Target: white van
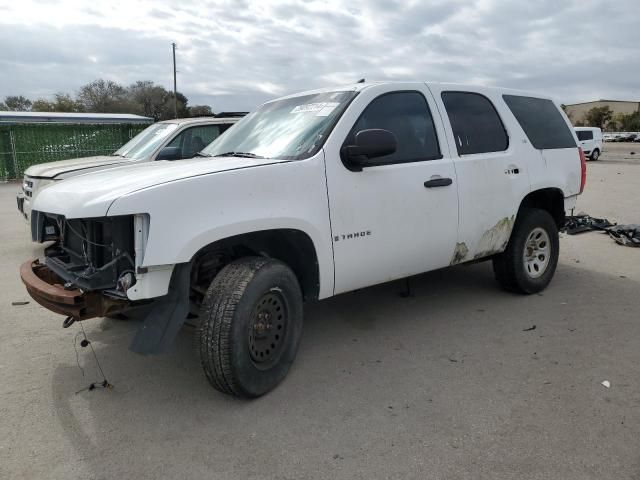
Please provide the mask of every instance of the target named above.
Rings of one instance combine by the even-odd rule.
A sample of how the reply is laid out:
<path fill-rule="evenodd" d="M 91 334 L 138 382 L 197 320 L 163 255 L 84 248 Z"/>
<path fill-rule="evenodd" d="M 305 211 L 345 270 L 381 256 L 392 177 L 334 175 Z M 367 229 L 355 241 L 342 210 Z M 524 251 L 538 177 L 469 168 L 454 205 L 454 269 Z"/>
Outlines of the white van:
<path fill-rule="evenodd" d="M 575 127 L 575 132 L 585 155 L 592 160 L 598 160 L 603 150 L 603 137 L 601 129 L 596 127 Z"/>

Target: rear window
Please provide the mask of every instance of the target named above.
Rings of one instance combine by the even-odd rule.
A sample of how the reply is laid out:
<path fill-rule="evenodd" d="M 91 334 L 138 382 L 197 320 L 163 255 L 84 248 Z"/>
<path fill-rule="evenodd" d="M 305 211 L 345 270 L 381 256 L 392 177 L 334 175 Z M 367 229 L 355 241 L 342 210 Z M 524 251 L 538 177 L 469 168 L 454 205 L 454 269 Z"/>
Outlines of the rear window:
<path fill-rule="evenodd" d="M 579 140 L 584 141 L 593 139 L 593 131 L 577 131 L 576 133 Z"/>
<path fill-rule="evenodd" d="M 504 126 L 492 103 L 484 96 L 476 93 L 464 92 L 443 92 L 441 96 L 451 124 L 459 156 L 460 155 L 505 151 L 508 147 L 509 140 Z"/>
<path fill-rule="evenodd" d="M 551 100 L 512 95 L 503 95 L 504 100 L 520 124 L 532 145 L 537 149 L 552 149 L 573 148 L 577 146 L 570 130 L 555 104 Z"/>

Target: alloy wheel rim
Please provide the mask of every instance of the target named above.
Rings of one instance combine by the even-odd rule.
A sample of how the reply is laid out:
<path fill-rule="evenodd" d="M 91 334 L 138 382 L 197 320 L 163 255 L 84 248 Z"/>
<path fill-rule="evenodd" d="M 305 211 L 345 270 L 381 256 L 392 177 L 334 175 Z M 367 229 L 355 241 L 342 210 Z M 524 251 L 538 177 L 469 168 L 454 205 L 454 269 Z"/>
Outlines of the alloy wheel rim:
<path fill-rule="evenodd" d="M 551 249 L 549 234 L 543 228 L 537 227 L 531 231 L 526 240 L 523 256 L 523 260 L 525 271 L 530 278 L 538 278 L 546 272 L 549 264 Z"/>

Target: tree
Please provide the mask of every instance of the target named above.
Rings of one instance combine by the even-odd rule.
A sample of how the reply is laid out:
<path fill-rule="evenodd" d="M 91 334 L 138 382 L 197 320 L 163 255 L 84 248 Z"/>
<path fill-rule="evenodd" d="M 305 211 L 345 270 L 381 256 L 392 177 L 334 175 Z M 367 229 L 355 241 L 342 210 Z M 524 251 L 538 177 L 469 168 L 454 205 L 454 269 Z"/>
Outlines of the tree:
<path fill-rule="evenodd" d="M 78 93 L 77 100 L 85 111 L 97 113 L 113 113 L 126 111 L 127 104 L 126 99 L 127 90 L 119 84 L 110 80 L 99 79 L 81 87 Z"/>
<path fill-rule="evenodd" d="M 174 118 L 174 104 L 173 93 L 168 91 L 163 87 L 155 84 L 151 81 L 138 81 L 128 87 L 127 92 L 127 96 L 130 112 L 154 118 L 156 120 L 164 120 Z M 189 113 L 187 105 L 188 101 L 187 97 L 178 92 L 177 95 L 178 104 L 177 102 L 178 117 L 188 117 Z"/>
<path fill-rule="evenodd" d="M 612 115 L 611 119 L 607 122 L 606 126 L 606 130 L 611 131 L 619 131 L 624 115 L 620 113 L 617 113 Z"/>
<path fill-rule="evenodd" d="M 170 93 L 162 87 L 154 84 L 152 81 L 138 81 L 128 87 L 128 96 L 129 100 L 132 104 L 133 112 L 142 115 L 158 120 L 165 117 L 164 106 Z"/>
<path fill-rule="evenodd" d="M 35 112 L 82 112 L 83 110 L 82 105 L 77 101 L 72 98 L 69 94 L 58 93 L 54 95 L 56 101 L 49 101 L 45 99 L 39 99 L 33 102 L 31 110 Z"/>
<path fill-rule="evenodd" d="M 60 93 L 56 93 L 54 105 L 55 111 L 60 112 L 83 112 L 83 106 L 78 100 L 74 100 L 69 94 Z"/>
<path fill-rule="evenodd" d="M 607 123 L 612 119 L 613 115 L 613 111 L 607 106 L 603 106 L 601 107 L 594 107 L 588 111 L 585 117 L 586 122 L 590 126 L 598 127 L 604 129 Z"/>
<path fill-rule="evenodd" d="M 32 105 L 32 112 L 52 112 L 56 111 L 54 103 L 42 98 L 34 101 Z"/>
<path fill-rule="evenodd" d="M 211 107 L 207 105 L 195 105 L 188 108 L 188 117 L 195 117 L 212 116 L 213 112 Z"/>
<path fill-rule="evenodd" d="M 176 99 L 177 97 L 177 110 L 178 118 L 184 118 L 189 116 L 189 112 L 187 104 L 189 103 L 187 97 L 180 92 L 177 92 Z M 174 118 L 173 111 L 173 94 L 171 94 L 171 110 L 172 114 L 169 118 Z"/>
<path fill-rule="evenodd" d="M 28 110 L 44 112 L 83 112 L 108 113 L 132 113 L 152 117 L 155 121 L 175 118 L 173 93 L 149 80 L 135 82 L 126 88 L 115 82 L 108 80 L 98 79 L 81 87 L 75 98 L 69 94 L 60 92 L 55 94 L 53 100 L 40 98 L 32 102 L 23 96 L 7 96 L 4 102 L 0 102 L 0 110 Z M 181 117 L 212 115 L 211 107 L 202 105 L 189 108 L 187 96 L 177 92 L 177 115 Z"/>
<path fill-rule="evenodd" d="M 6 96 L 4 102 L 4 109 L 11 111 L 29 111 L 32 106 L 32 102 L 24 96 L 20 95 L 21 96 Z"/>
<path fill-rule="evenodd" d="M 620 130 L 630 132 L 635 132 L 640 131 L 640 112 L 636 112 L 620 116 L 619 122 Z"/>

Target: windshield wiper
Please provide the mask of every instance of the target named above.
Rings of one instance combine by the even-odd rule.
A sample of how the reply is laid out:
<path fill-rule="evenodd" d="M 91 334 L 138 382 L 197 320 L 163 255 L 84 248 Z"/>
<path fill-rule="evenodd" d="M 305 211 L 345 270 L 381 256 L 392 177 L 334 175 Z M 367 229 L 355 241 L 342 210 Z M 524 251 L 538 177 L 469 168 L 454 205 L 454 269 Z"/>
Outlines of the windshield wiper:
<path fill-rule="evenodd" d="M 229 156 L 233 157 L 254 158 L 259 159 L 264 158 L 264 157 L 248 152 L 240 152 L 230 151 L 232 152 L 228 152 L 220 154 L 214 155 L 216 157 Z"/>
<path fill-rule="evenodd" d="M 198 157 L 211 157 L 211 155 L 205 154 L 201 152 L 198 152 L 193 156 Z"/>

